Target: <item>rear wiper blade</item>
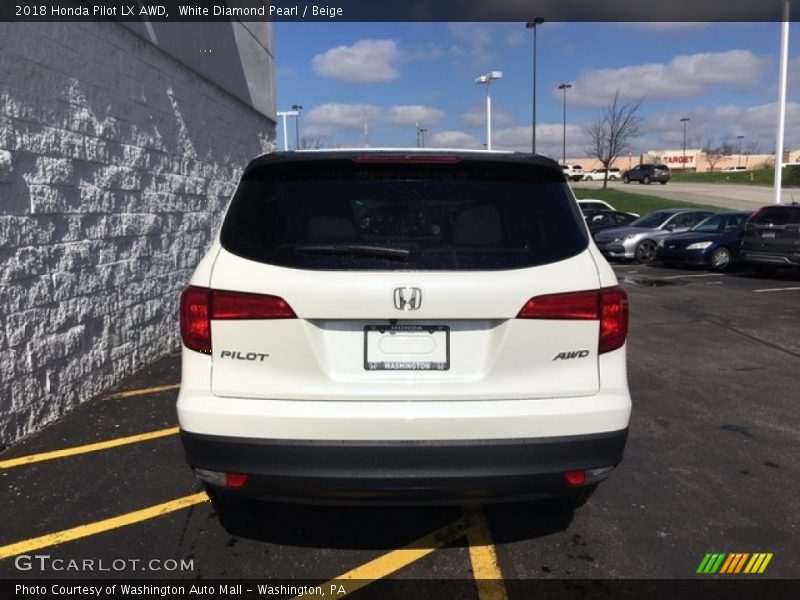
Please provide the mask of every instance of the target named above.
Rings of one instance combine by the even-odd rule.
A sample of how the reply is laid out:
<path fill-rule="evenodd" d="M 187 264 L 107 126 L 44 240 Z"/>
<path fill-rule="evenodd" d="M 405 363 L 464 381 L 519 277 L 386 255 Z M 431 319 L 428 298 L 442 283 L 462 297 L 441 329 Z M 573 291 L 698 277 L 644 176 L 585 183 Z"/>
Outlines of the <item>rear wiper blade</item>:
<path fill-rule="evenodd" d="M 407 260 L 410 254 L 410 250 L 405 248 L 352 244 L 308 244 L 304 245 L 296 245 L 291 248 L 295 251 L 300 252 L 331 254 L 341 254 L 380 257 L 401 260 Z"/>

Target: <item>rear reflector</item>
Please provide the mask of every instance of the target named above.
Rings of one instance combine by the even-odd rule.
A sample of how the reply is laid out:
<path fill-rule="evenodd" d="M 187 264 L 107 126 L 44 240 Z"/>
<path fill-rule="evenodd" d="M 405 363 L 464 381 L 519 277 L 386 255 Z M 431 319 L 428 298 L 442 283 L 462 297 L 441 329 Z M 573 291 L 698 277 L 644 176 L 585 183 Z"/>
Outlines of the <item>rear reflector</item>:
<path fill-rule="evenodd" d="M 577 471 L 573 471 L 565 472 L 565 478 L 568 484 L 574 487 L 578 487 L 584 485 L 586 478 L 586 473 L 582 469 Z"/>
<path fill-rule="evenodd" d="M 211 320 L 278 319 L 296 318 L 295 313 L 284 299 L 275 296 L 219 290 L 195 286 L 189 286 L 182 294 L 180 304 L 180 324 L 182 340 L 185 346 L 192 350 L 204 353 L 211 353 Z"/>
<path fill-rule="evenodd" d="M 243 487 L 246 483 L 248 479 L 248 475 L 244 474 L 232 473 L 226 473 L 226 487 L 234 489 Z"/>
<path fill-rule="evenodd" d="M 627 295 L 621 287 L 616 286 L 599 290 L 583 291 L 534 297 L 527 301 L 517 316 L 522 319 L 579 320 L 600 320 L 598 352 L 600 354 L 620 348 L 625 342 L 628 325 L 628 308 Z"/>

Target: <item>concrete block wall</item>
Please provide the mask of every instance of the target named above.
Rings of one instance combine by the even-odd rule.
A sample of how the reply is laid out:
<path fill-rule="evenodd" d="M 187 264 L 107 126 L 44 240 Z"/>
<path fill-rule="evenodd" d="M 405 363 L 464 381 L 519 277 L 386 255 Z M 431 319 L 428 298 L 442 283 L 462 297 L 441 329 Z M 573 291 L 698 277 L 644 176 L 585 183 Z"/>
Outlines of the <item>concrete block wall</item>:
<path fill-rule="evenodd" d="M 0 23 L 0 449 L 121 380 L 125 376 L 178 347 L 177 304 L 179 293 L 217 230 L 220 217 L 243 166 L 251 158 L 273 147 L 274 122 L 119 24 L 101 23 Z"/>

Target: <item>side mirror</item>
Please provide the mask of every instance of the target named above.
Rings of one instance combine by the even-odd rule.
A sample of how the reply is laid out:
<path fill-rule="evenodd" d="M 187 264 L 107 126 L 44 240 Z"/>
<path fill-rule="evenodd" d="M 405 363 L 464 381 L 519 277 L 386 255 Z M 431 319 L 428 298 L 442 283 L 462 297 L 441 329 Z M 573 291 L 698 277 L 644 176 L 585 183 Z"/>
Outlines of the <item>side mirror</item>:
<path fill-rule="evenodd" d="M 665 226 L 666 231 L 667 230 L 670 231 L 674 231 L 676 227 L 677 226 L 673 223 L 670 223 Z"/>

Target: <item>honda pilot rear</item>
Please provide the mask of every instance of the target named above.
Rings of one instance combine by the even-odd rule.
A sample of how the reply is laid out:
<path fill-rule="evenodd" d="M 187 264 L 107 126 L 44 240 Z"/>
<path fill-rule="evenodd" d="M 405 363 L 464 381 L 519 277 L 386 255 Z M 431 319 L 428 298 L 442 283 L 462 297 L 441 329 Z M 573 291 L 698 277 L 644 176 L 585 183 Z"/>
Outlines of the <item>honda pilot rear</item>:
<path fill-rule="evenodd" d="M 631 406 L 626 373 L 627 297 L 592 241 L 558 163 L 539 156 L 512 153 L 358 150 L 276 153 L 256 158 L 246 169 L 226 213 L 218 238 L 198 267 L 180 301 L 183 369 L 178 411 L 186 457 L 219 506 L 236 495 L 306 502 L 477 502 L 558 495 L 584 499 L 622 460 Z"/>

